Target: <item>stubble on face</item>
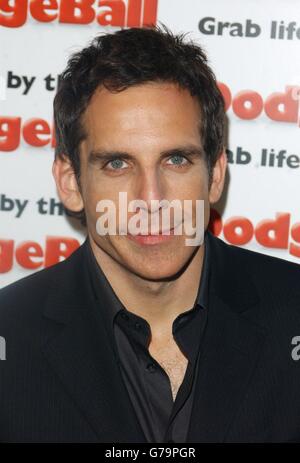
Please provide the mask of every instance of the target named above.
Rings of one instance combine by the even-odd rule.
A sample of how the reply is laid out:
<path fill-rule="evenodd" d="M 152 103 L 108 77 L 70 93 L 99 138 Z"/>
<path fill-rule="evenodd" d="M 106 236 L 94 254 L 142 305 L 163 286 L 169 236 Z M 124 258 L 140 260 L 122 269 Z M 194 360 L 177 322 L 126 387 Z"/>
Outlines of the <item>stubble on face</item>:
<path fill-rule="evenodd" d="M 98 200 L 109 199 L 113 201 L 118 211 L 118 196 L 120 191 L 127 192 L 128 201 L 135 199 L 143 199 L 148 205 L 152 199 L 182 200 L 189 199 L 193 201 L 200 199 L 205 200 L 205 230 L 208 224 L 209 216 L 208 191 L 208 176 L 206 163 L 202 155 L 191 156 L 182 168 L 172 164 L 172 157 L 162 157 L 161 154 L 183 147 L 192 146 L 202 149 L 199 131 L 199 122 L 200 112 L 199 103 L 185 90 L 179 89 L 175 84 L 163 83 L 150 83 L 128 88 L 120 93 L 112 93 L 102 88 L 95 92 L 84 116 L 83 123 L 89 137 L 81 144 L 81 189 L 86 212 L 89 236 L 96 256 L 101 261 L 120 266 L 126 271 L 145 279 L 155 280 L 172 278 L 184 269 L 199 253 L 199 248 L 185 245 L 186 235 L 175 235 L 169 240 L 156 244 L 147 245 L 138 243 L 125 236 L 99 236 L 96 231 L 96 223 L 100 213 L 95 212 Z M 117 164 L 110 163 L 105 165 L 101 157 L 91 160 L 91 152 L 113 152 L 130 153 L 130 159 L 123 160 L 122 168 L 111 168 Z M 133 214 L 128 212 L 128 221 Z"/>

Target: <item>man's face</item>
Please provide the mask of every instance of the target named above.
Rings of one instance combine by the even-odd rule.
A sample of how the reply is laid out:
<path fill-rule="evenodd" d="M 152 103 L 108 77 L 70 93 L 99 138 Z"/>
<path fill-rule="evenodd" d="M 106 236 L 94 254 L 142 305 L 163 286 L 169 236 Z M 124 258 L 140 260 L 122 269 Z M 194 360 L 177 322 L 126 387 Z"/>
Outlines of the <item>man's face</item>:
<path fill-rule="evenodd" d="M 200 110 L 198 101 L 187 92 L 170 83 L 151 83 L 131 87 L 119 93 L 112 93 L 103 88 L 96 90 L 82 120 L 88 138 L 81 144 L 81 194 L 86 214 L 88 231 L 94 247 L 100 252 L 104 252 L 128 270 L 146 279 L 152 280 L 171 277 L 181 270 L 199 248 L 186 245 L 185 240 L 192 237 L 185 234 L 179 235 L 174 234 L 162 239 L 153 240 L 149 239 L 140 240 L 134 239 L 128 235 L 98 235 L 96 228 L 96 222 L 100 215 L 96 210 L 97 203 L 101 200 L 112 200 L 116 206 L 117 214 L 117 234 L 119 225 L 118 218 L 119 192 L 127 192 L 127 202 L 136 199 L 142 199 L 148 205 L 147 213 L 151 221 L 151 200 L 181 200 L 192 200 L 194 209 L 198 198 L 205 201 L 205 229 L 209 220 L 209 197 L 208 174 L 206 163 L 201 153 L 202 148 L 199 131 Z M 116 158 L 101 158 L 104 154 L 114 153 Z M 137 212 L 126 212 L 128 220 Z M 172 214 L 170 228 L 177 224 L 172 220 L 176 217 Z"/>

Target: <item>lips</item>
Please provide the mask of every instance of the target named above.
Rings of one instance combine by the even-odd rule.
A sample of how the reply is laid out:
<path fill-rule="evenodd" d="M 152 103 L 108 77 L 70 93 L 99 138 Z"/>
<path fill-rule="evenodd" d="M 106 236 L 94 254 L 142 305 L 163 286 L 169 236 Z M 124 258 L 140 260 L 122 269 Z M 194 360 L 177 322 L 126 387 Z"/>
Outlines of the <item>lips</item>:
<path fill-rule="evenodd" d="M 141 234 L 143 233 L 134 234 L 130 234 L 130 233 L 128 234 L 135 237 L 137 236 L 141 236 L 145 237 L 150 236 L 161 236 L 170 234 L 174 231 L 174 227 L 172 228 L 167 230 L 159 231 L 159 233 Z"/>
<path fill-rule="evenodd" d="M 181 225 L 181 221 L 180 223 L 170 229 L 162 230 L 159 231 L 159 233 L 141 234 L 143 233 L 134 234 L 128 233 L 130 236 L 136 237 L 139 236 L 145 237 L 150 236 L 156 237 L 154 236 L 166 236 L 174 234 L 174 230 L 175 230 Z"/>

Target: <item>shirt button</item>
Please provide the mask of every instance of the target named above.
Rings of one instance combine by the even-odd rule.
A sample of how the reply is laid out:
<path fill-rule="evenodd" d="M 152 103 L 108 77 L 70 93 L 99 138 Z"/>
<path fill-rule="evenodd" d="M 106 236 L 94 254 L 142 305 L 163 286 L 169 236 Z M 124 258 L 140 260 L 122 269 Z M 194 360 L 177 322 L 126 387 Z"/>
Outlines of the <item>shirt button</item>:
<path fill-rule="evenodd" d="M 135 329 L 139 331 L 141 328 L 141 324 L 137 322 L 136 322 L 134 326 L 135 326 Z"/>
<path fill-rule="evenodd" d="M 156 367 L 153 363 L 149 363 L 146 368 L 147 368 L 148 371 L 152 373 L 156 371 Z"/>
<path fill-rule="evenodd" d="M 129 320 L 129 316 L 124 312 L 122 312 L 121 315 L 124 320 L 128 321 Z"/>

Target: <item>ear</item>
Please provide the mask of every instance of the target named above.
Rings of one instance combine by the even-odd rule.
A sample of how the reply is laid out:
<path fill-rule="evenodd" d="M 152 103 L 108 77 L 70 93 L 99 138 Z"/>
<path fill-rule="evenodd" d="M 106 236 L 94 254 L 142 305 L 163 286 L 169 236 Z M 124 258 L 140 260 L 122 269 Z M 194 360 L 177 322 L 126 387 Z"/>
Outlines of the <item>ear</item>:
<path fill-rule="evenodd" d="M 58 158 L 53 162 L 52 171 L 56 184 L 59 196 L 62 202 L 66 208 L 72 211 L 77 212 L 82 210 L 84 206 L 82 198 L 73 168 L 70 160 L 65 155 L 63 159 Z"/>
<path fill-rule="evenodd" d="M 213 169 L 213 174 L 212 181 L 209 193 L 209 200 L 211 204 L 216 203 L 220 198 L 224 187 L 225 177 L 227 166 L 227 157 L 226 152 L 224 148 L 215 165 Z"/>

